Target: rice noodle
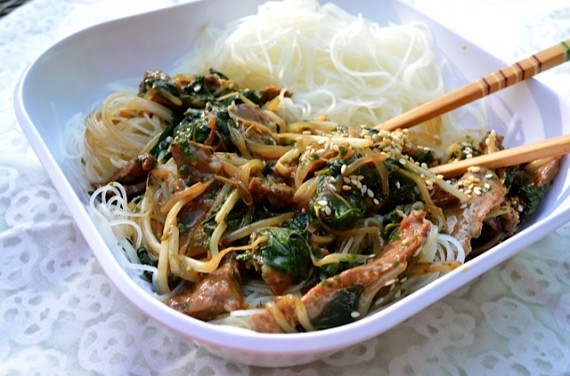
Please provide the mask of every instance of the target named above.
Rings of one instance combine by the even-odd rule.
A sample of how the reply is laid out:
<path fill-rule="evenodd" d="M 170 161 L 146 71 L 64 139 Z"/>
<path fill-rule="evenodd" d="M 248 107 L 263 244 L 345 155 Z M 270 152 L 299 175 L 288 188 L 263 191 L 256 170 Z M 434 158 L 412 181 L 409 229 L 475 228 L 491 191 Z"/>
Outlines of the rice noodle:
<path fill-rule="evenodd" d="M 432 35 L 423 24 L 416 22 L 400 25 L 381 26 L 358 15 L 352 15 L 330 3 L 321 5 L 315 0 L 287 0 L 279 2 L 271 1 L 260 6 L 257 14 L 239 20 L 222 29 L 207 28 L 201 39 L 198 56 L 182 69 L 192 72 L 202 72 L 212 67 L 226 73 L 241 86 L 260 89 L 272 84 L 294 93 L 292 99 L 281 94 L 278 112 L 286 121 L 312 120 L 321 115 L 335 122 L 353 126 L 378 124 L 444 93 L 445 87 L 441 70 L 434 53 Z M 444 117 L 443 128 L 437 132 L 455 134 L 460 133 Z M 483 127 L 484 119 L 474 116 L 478 127 Z M 422 126 L 416 129 L 421 133 Z"/>

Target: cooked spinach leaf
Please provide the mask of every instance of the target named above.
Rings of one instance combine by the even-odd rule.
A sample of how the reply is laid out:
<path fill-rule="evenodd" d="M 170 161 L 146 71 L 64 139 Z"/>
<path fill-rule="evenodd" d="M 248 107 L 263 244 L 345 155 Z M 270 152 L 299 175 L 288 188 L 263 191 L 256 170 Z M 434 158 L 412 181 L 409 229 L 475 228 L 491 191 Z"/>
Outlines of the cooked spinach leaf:
<path fill-rule="evenodd" d="M 355 320 L 353 319 L 352 312 L 356 311 L 361 295 L 364 289 L 361 287 L 355 287 L 350 289 L 345 289 L 339 290 L 329 302 L 325 306 L 319 316 L 311 320 L 313 326 L 319 330 L 340 326 Z"/>

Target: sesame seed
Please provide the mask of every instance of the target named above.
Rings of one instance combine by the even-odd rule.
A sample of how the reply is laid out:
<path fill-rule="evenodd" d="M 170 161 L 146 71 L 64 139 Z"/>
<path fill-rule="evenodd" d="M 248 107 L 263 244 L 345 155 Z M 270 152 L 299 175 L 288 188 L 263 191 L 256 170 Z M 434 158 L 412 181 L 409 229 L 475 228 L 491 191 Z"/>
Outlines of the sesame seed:
<path fill-rule="evenodd" d="M 374 196 L 374 192 L 373 191 L 369 189 L 367 192 L 367 195 L 371 198 L 375 197 Z"/>
<path fill-rule="evenodd" d="M 330 216 L 332 213 L 332 211 L 330 207 L 326 206 L 324 209 L 325 214 L 328 216 Z"/>
<path fill-rule="evenodd" d="M 400 189 L 401 187 L 401 185 L 399 181 L 395 181 L 397 182 L 395 184 L 397 189 Z"/>
<path fill-rule="evenodd" d="M 328 202 L 325 200 L 320 200 L 319 199 L 318 204 L 324 207 L 328 206 Z"/>
<path fill-rule="evenodd" d="M 381 203 L 377 200 L 379 199 L 374 198 L 373 202 L 374 202 L 375 205 L 379 205 Z"/>
<path fill-rule="evenodd" d="M 351 317 L 354 318 L 358 318 L 360 315 L 361 314 L 357 311 L 352 311 L 351 313 Z"/>
<path fill-rule="evenodd" d="M 352 188 L 348 185 L 343 185 L 342 188 L 343 191 L 350 191 Z"/>
<path fill-rule="evenodd" d="M 346 164 L 343 164 L 341 167 L 341 174 L 344 174 L 346 170 L 347 167 Z"/>

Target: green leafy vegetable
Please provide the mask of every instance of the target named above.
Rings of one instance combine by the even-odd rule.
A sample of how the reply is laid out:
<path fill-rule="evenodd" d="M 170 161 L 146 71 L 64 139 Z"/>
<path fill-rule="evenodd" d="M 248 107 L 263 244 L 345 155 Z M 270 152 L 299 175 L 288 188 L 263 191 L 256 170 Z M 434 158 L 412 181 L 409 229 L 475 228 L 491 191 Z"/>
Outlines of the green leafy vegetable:
<path fill-rule="evenodd" d="M 356 311 L 361 295 L 364 289 L 361 287 L 355 287 L 350 289 L 345 289 L 339 290 L 329 302 L 325 306 L 319 316 L 318 316 L 311 320 L 315 329 L 320 330 L 343 325 L 355 320 L 351 313 Z"/>
<path fill-rule="evenodd" d="M 536 185 L 531 182 L 531 177 L 523 169 L 519 169 L 515 167 L 510 167 L 506 169 L 504 176 L 504 184 L 508 191 L 508 196 L 516 198 L 520 206 L 519 211 L 521 222 L 533 213 L 534 213 L 542 201 L 547 187 Z"/>
<path fill-rule="evenodd" d="M 257 234 L 260 236 L 267 236 L 267 241 L 259 246 L 253 253 L 252 258 L 255 267 L 259 270 L 265 267 L 291 276 L 295 282 L 299 282 L 309 277 L 312 267 L 310 247 L 303 235 L 293 229 L 272 227 L 264 229 Z"/>
<path fill-rule="evenodd" d="M 316 193 L 310 204 L 314 215 L 321 224 L 340 229 L 351 227 L 358 219 L 362 219 L 369 207 L 369 204 L 364 196 L 359 192 L 347 192 L 339 193 L 332 189 L 328 183 L 328 177 L 324 176 L 320 176 L 318 181 Z"/>

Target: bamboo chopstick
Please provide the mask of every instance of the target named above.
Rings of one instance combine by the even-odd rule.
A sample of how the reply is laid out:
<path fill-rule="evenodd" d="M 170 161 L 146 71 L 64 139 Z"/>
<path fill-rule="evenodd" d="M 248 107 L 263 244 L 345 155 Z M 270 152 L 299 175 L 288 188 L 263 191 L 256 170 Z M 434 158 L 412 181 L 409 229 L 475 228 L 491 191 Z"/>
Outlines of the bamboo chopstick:
<path fill-rule="evenodd" d="M 507 149 L 496 152 L 475 157 L 434 167 L 430 169 L 431 172 L 448 177 L 456 177 L 464 173 L 469 167 L 474 166 L 486 167 L 492 169 L 511 166 L 519 164 L 531 162 L 540 159 L 559 156 L 570 152 L 570 135 L 563 135 L 548 139 Z"/>
<path fill-rule="evenodd" d="M 452 91 L 376 126 L 376 128 L 390 131 L 400 128 L 408 128 L 428 120 L 500 90 L 525 80 L 537 74 L 570 60 L 570 38 L 547 49 L 541 51 L 527 58 L 489 74 L 456 90 Z"/>

